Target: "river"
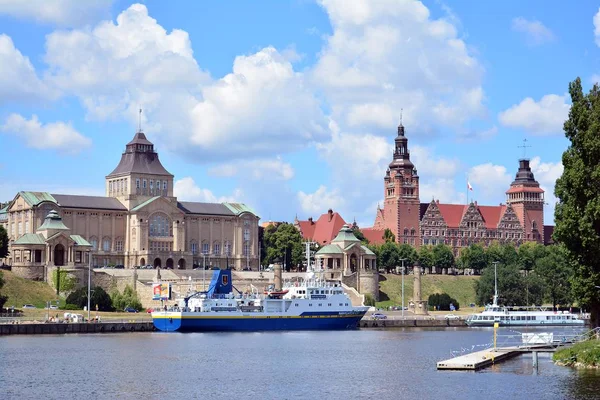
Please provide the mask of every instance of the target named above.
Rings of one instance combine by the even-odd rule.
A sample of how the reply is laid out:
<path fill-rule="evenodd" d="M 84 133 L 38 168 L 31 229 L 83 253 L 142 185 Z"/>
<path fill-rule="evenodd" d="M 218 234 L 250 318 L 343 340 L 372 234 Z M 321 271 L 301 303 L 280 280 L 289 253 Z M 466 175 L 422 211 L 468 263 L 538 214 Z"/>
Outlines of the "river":
<path fill-rule="evenodd" d="M 399 399 L 599 399 L 600 371 L 579 371 L 553 365 L 550 354 L 541 355 L 538 370 L 534 372 L 531 356 L 521 356 L 480 372 L 436 371 L 436 362 L 453 356 L 451 352 L 465 350 L 492 342 L 492 330 L 487 328 L 412 329 L 371 329 L 337 332 L 194 333 L 187 334 L 171 333 L 76 334 L 59 336 L 0 336 L 0 399 L 124 398 L 173 399 L 352 399 L 356 398 Z"/>

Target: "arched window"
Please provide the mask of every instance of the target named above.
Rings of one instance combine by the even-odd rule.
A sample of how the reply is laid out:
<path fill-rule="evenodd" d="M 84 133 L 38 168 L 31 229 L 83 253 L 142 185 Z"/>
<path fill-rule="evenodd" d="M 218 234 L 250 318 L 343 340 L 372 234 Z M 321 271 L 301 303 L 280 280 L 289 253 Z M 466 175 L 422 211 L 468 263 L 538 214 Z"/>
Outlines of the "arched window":
<path fill-rule="evenodd" d="M 123 251 L 123 239 L 119 237 L 115 240 L 115 251 L 119 251 L 119 252 Z"/>
<path fill-rule="evenodd" d="M 149 236 L 154 237 L 166 237 L 171 236 L 171 222 L 167 215 L 163 213 L 155 213 L 150 217 L 149 224 Z"/>
<path fill-rule="evenodd" d="M 404 231 L 404 236 L 408 236 L 409 230 L 408 232 L 408 228 L 405 228 Z"/>
<path fill-rule="evenodd" d="M 111 250 L 111 240 L 109 237 L 105 237 L 103 240 L 102 245 L 102 250 L 106 252 Z"/>
<path fill-rule="evenodd" d="M 218 255 L 222 254 L 221 253 L 221 246 L 220 242 L 216 241 L 213 244 L 213 254 Z"/>
<path fill-rule="evenodd" d="M 412 229 L 411 230 L 411 236 L 415 236 L 416 233 L 414 228 Z"/>
<path fill-rule="evenodd" d="M 250 255 L 250 245 L 249 241 L 245 241 L 243 245 L 243 255 L 246 256 Z"/>
<path fill-rule="evenodd" d="M 92 247 L 92 250 L 95 251 L 98 249 L 98 239 L 94 236 L 92 236 L 89 241 Z"/>
<path fill-rule="evenodd" d="M 198 243 L 195 241 L 191 241 L 190 245 L 191 251 L 194 255 L 197 254 L 198 250 Z"/>
<path fill-rule="evenodd" d="M 210 246 L 208 242 L 204 241 L 202 243 L 202 253 L 205 254 L 209 254 L 210 248 L 209 248 Z"/>
<path fill-rule="evenodd" d="M 224 244 L 224 249 L 225 255 L 231 255 L 231 242 L 228 240 L 226 240 Z"/>
<path fill-rule="evenodd" d="M 532 230 L 537 230 L 538 228 L 537 229 L 537 224 L 535 220 L 533 221 L 532 222 Z"/>

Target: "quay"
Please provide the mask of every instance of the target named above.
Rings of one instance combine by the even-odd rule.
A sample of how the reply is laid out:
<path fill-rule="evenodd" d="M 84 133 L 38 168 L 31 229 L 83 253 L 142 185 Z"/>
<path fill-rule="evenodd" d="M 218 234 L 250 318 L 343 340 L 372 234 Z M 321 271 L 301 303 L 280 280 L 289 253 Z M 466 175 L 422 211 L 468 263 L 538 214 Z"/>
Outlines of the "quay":
<path fill-rule="evenodd" d="M 0 336 L 5 335 L 15 335 L 24 334 L 28 335 L 39 334 L 59 334 L 82 333 L 110 333 L 133 332 L 146 332 L 155 330 L 152 321 L 120 321 L 118 322 L 105 322 L 83 323 L 33 323 L 11 324 L 0 324 Z"/>
<path fill-rule="evenodd" d="M 464 320 L 429 319 L 423 318 L 407 318 L 403 319 L 399 318 L 375 319 L 371 319 L 363 318 L 359 323 L 359 328 L 402 328 L 425 327 L 435 328 L 436 327 L 465 327 L 466 325 Z"/>

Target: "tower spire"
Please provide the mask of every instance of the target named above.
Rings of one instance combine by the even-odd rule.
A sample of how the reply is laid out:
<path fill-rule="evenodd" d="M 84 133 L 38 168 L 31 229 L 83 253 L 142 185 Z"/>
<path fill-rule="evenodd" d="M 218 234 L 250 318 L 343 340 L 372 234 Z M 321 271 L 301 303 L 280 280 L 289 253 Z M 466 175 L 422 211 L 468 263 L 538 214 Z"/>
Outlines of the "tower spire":
<path fill-rule="evenodd" d="M 141 126 L 142 116 L 142 109 L 140 106 L 139 113 L 139 119 L 138 132 L 142 132 Z"/>
<path fill-rule="evenodd" d="M 403 108 L 401 108 L 400 119 L 400 126 L 403 126 Z"/>
<path fill-rule="evenodd" d="M 527 145 L 527 140 L 525 137 L 523 140 L 523 145 L 517 147 L 522 148 L 523 148 L 523 159 L 526 159 L 526 150 L 528 147 L 532 147 L 529 145 Z"/>

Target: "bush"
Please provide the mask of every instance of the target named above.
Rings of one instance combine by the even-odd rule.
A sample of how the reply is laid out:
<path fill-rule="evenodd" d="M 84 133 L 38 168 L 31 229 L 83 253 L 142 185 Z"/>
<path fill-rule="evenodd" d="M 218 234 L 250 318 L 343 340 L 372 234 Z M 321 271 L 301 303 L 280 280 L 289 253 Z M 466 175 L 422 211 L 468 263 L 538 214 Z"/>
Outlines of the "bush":
<path fill-rule="evenodd" d="M 78 305 L 72 304 L 67 303 L 65 306 L 61 307 L 62 310 L 80 310 L 84 307 L 79 307 Z"/>
<path fill-rule="evenodd" d="M 375 301 L 374 297 L 370 294 L 369 295 L 368 293 L 364 295 L 364 305 L 367 306 L 374 307 L 375 305 Z"/>
<path fill-rule="evenodd" d="M 90 302 L 90 307 L 93 311 L 97 306 L 99 311 L 113 311 L 112 301 L 109 295 L 101 287 L 97 286 L 92 288 L 92 292 Z M 82 309 L 87 306 L 87 287 L 83 287 L 69 294 L 65 303 L 74 305 Z"/>
<path fill-rule="evenodd" d="M 450 311 L 450 304 L 454 305 L 455 310 L 459 310 L 459 302 L 455 299 L 450 297 L 448 294 L 444 293 L 440 294 L 436 293 L 429 296 L 428 300 L 428 304 L 431 310 L 435 306 L 439 310 Z"/>
<path fill-rule="evenodd" d="M 125 308 L 130 307 L 135 309 L 140 312 L 143 308 L 141 304 L 140 300 L 137 294 L 131 286 L 127 285 L 124 290 L 122 294 L 117 290 L 113 291 L 111 294 L 112 303 L 114 308 L 118 311 L 123 311 Z"/>

